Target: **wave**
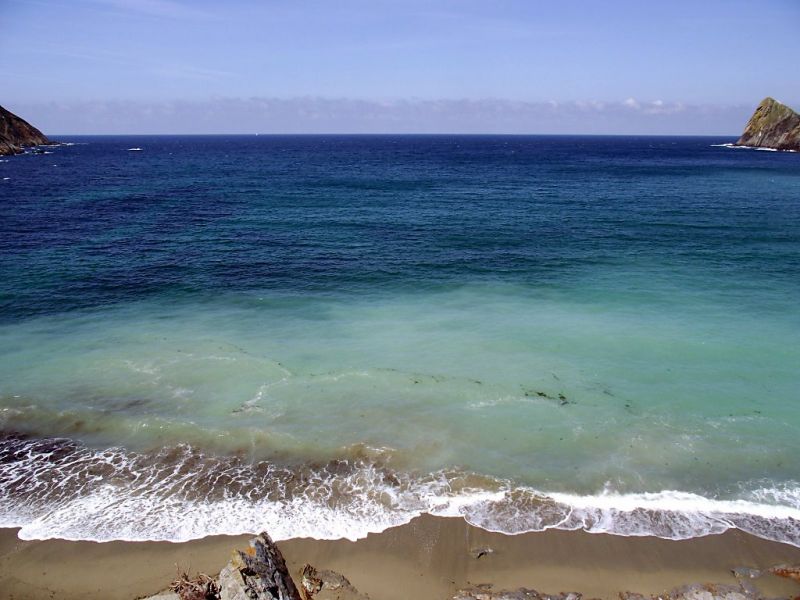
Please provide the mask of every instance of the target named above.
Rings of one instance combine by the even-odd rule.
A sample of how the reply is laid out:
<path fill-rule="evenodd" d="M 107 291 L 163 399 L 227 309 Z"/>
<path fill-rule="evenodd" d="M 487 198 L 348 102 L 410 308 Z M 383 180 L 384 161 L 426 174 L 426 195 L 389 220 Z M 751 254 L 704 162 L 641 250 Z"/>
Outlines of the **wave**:
<path fill-rule="evenodd" d="M 731 143 L 724 143 L 722 144 L 711 144 L 710 147 L 721 147 L 737 149 L 746 149 L 762 151 L 779 152 L 787 152 L 794 153 L 798 150 L 788 149 L 782 150 L 774 148 L 768 147 L 752 146 L 742 145 Z"/>
<path fill-rule="evenodd" d="M 276 540 L 300 537 L 353 540 L 405 523 L 422 514 L 463 518 L 479 528 L 510 534 L 559 529 L 679 539 L 715 534 L 734 528 L 765 538 L 800 546 L 800 484 L 756 488 L 736 499 L 714 499 L 679 491 L 627 494 L 604 490 L 594 495 L 547 493 L 501 480 L 457 470 L 444 470 L 422 475 L 390 469 L 390 451 L 359 446 L 347 449 L 341 458 L 324 463 L 282 466 L 266 461 L 252 463 L 238 457 L 210 457 L 185 444 L 148 453 L 136 453 L 117 448 L 94 451 L 68 439 L 32 439 L 12 434 L 0 439 L 0 527 L 20 528 L 19 538 L 106 541 L 185 541 L 213 535 L 251 534 L 267 529 Z"/>

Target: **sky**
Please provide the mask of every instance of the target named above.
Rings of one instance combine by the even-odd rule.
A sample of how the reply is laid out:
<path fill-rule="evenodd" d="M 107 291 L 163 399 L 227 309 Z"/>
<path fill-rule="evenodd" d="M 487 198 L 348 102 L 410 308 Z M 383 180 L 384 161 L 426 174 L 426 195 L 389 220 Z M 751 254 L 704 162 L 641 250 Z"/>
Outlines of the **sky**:
<path fill-rule="evenodd" d="M 800 0 L 394 0 L 215 0 L 0 0 L 0 103 L 49 134 L 158 133 L 471 133 L 738 134 L 757 103 L 769 95 L 800 109 Z"/>

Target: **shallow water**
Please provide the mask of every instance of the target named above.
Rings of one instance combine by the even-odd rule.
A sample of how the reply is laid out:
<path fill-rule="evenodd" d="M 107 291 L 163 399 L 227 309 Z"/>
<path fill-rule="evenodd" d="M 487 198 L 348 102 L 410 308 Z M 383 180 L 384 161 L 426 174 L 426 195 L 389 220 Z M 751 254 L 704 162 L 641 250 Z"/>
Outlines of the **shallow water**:
<path fill-rule="evenodd" d="M 425 512 L 460 515 L 488 529 L 512 532 L 557 527 L 684 538 L 736 527 L 800 545 L 800 410 L 800 311 L 800 155 L 730 150 L 717 138 L 646 138 L 471 136 L 83 137 L 47 156 L 17 156 L 0 166 L 0 296 L 0 428 L 13 433 L 0 448 L 0 525 L 23 527 L 22 536 L 82 539 L 177 539 L 268 529 L 278 536 L 358 537 Z"/>

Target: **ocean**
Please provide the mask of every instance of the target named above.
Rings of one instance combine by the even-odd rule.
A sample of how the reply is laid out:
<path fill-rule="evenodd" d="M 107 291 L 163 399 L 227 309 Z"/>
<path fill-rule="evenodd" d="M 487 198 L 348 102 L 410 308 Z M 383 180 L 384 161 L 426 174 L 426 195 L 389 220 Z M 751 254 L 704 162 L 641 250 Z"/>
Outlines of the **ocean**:
<path fill-rule="evenodd" d="M 728 138 L 521 136 L 260 136 L 69 137 L 69 145 L 0 160 L 0 527 L 19 527 L 22 539 L 179 540 L 268 530 L 274 537 L 359 538 L 425 514 L 459 516 L 487 530 L 515 533 L 555 528 L 681 539 L 738 529 L 800 547 L 800 154 L 727 148 Z"/>

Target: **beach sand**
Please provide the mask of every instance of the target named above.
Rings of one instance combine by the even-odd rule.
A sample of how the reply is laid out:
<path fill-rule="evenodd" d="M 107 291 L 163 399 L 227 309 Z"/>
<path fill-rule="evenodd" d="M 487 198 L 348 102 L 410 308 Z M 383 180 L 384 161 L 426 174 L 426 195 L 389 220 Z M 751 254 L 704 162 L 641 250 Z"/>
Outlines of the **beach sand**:
<path fill-rule="evenodd" d="M 422 516 L 403 526 L 397 527 L 355 542 L 296 539 L 278 543 L 294 576 L 306 561 L 318 568 L 332 569 L 346 575 L 357 588 L 375 600 L 409 599 L 446 600 L 455 590 L 473 584 L 492 583 L 495 589 L 533 588 L 543 592 L 577 591 L 591 597 L 614 598 L 624 589 L 653 595 L 683 584 L 699 582 L 736 583 L 729 569 L 739 566 L 765 568 L 782 563 L 800 563 L 800 548 L 759 539 L 738 531 L 684 541 L 675 541 L 556 530 L 512 536 L 488 532 L 468 525 L 462 519 Z M 13 528 L 0 530 L 0 600 L 77 599 L 128 600 L 164 589 L 175 576 L 178 568 L 216 574 L 226 563 L 233 549 L 246 547 L 250 536 L 214 537 L 183 543 L 153 542 L 119 542 L 21 541 Z M 755 582 L 766 596 L 794 597 L 800 595 L 800 585 L 769 575 Z M 483 546 L 494 550 L 477 559 L 470 552 Z"/>

